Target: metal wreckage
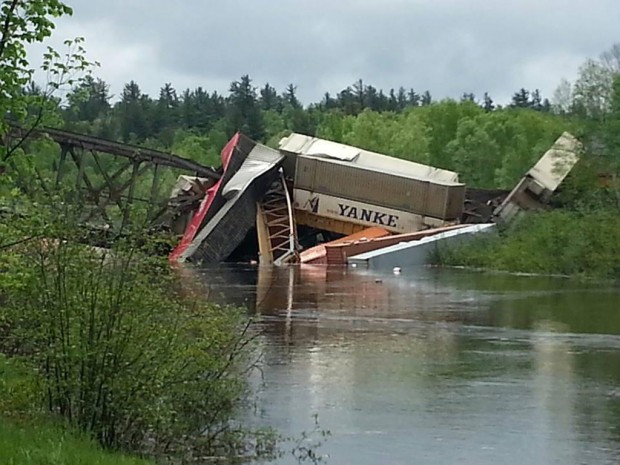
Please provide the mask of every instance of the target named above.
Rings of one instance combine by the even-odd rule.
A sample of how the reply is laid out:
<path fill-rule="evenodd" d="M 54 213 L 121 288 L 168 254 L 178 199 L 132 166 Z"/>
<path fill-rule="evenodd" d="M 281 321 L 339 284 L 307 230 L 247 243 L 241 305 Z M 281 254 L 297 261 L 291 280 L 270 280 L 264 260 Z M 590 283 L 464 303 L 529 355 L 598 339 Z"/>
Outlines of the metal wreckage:
<path fill-rule="evenodd" d="M 469 189 L 460 181 L 457 173 L 364 150 L 359 148 L 300 134 L 293 134 L 281 140 L 277 151 L 237 133 L 221 151 L 220 179 L 180 176 L 170 198 L 170 206 L 185 205 L 175 220 L 174 229 L 183 236 L 169 257 L 175 262 L 211 263 L 248 260 L 266 264 L 307 263 L 337 265 L 351 264 L 379 268 L 423 264 L 432 250 L 440 244 L 464 240 L 475 234 L 492 231 L 496 223 L 512 221 L 527 210 L 544 209 L 555 191 L 578 161 L 581 143 L 565 132 L 525 175 L 512 191 Z"/>

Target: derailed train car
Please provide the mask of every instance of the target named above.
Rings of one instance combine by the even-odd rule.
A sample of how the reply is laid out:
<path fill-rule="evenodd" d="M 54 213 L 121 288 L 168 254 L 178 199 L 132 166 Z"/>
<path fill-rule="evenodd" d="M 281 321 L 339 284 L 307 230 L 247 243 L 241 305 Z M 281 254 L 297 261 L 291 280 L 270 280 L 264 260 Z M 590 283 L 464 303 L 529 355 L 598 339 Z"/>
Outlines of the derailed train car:
<path fill-rule="evenodd" d="M 298 223 L 343 234 L 348 234 L 370 226 L 378 226 L 395 233 L 411 232 L 458 222 L 463 212 L 465 185 L 459 182 L 457 173 L 387 156 L 338 143 L 297 134 L 293 134 L 280 142 L 280 150 L 285 156 L 284 166 L 287 177 L 292 181 L 294 204 Z"/>
<path fill-rule="evenodd" d="M 205 195 L 187 225 L 183 238 L 170 257 L 173 261 L 215 262 L 228 259 L 250 237 L 256 245 L 251 256 L 267 264 L 282 264 L 299 259 L 298 224 L 319 230 L 348 235 L 358 233 L 370 227 L 380 228 L 385 234 L 407 234 L 454 225 L 462 221 L 466 190 L 457 173 L 364 150 L 359 148 L 298 134 L 282 139 L 279 150 L 272 150 L 237 133 L 222 151 L 222 174 L 217 182 L 205 184 Z M 553 147 L 546 153 L 495 211 L 495 220 L 509 221 L 523 210 L 543 207 L 579 159 L 580 143 L 567 133 L 561 136 Z M 182 179 L 179 191 L 185 192 L 187 181 Z"/>
<path fill-rule="evenodd" d="M 375 225 L 393 233 L 404 233 L 457 223 L 462 213 L 465 188 L 455 173 L 329 141 L 298 134 L 283 139 L 279 150 L 272 150 L 237 133 L 222 152 L 223 172 L 221 179 L 206 192 L 199 208 L 189 223 L 182 240 L 171 256 L 172 260 L 210 262 L 224 261 L 248 234 L 257 234 L 261 263 L 278 263 L 289 260 L 297 254 L 296 226 L 301 225 L 341 234 L 351 234 Z M 244 189 L 231 189 L 238 178 L 243 180 Z"/>

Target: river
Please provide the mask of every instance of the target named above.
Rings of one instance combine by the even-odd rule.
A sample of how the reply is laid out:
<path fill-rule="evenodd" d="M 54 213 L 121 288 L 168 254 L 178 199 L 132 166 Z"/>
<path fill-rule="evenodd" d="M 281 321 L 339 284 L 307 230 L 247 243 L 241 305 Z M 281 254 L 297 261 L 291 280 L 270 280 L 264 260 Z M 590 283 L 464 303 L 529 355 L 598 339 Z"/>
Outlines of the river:
<path fill-rule="evenodd" d="M 202 282 L 207 283 L 211 299 L 247 306 L 264 329 L 260 342 L 263 354 L 262 374 L 257 403 L 258 420 L 293 436 L 313 429 L 316 414 L 320 427 L 332 433 L 317 450 L 328 464 L 347 465 L 415 464 L 616 465 L 620 463 L 620 290 L 610 285 L 540 277 L 523 277 L 426 268 L 397 275 L 356 270 L 313 268 L 263 269 L 230 266 L 201 270 Z M 298 463 L 289 453 L 276 463 L 284 465 Z"/>

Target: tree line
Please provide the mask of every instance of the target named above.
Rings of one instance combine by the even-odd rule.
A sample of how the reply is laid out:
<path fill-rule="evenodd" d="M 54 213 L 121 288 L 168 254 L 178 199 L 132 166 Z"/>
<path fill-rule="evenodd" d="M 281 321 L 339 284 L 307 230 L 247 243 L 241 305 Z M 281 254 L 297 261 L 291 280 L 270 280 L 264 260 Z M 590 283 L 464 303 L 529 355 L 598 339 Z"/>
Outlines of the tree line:
<path fill-rule="evenodd" d="M 420 93 L 403 87 L 385 92 L 367 84 L 361 79 L 334 95 L 326 92 L 321 100 L 304 107 L 297 95 L 297 86 L 290 84 L 280 93 L 269 82 L 258 89 L 249 75 L 243 75 L 240 79 L 231 83 L 228 96 L 199 86 L 194 89 L 187 88 L 180 93 L 169 82 L 163 85 L 156 99 L 142 91 L 138 83 L 132 80 L 124 86 L 119 100 L 113 105 L 109 85 L 101 79 L 88 76 L 67 95 L 67 102 L 63 111 L 63 118 L 66 124 L 101 136 L 129 142 L 142 142 L 150 138 L 156 138 L 165 146 L 170 146 L 172 133 L 176 130 L 190 130 L 204 134 L 212 130 L 223 131 L 228 137 L 239 129 L 256 140 L 263 141 L 274 133 L 286 130 L 314 134 L 323 114 L 332 112 L 345 116 L 355 116 L 365 111 L 401 113 L 412 108 L 429 106 L 435 101 L 428 90 Z M 552 111 L 549 99 L 543 99 L 539 90 L 530 91 L 524 88 L 515 91 L 509 108 L 528 108 L 545 112 Z M 474 93 L 464 93 L 461 102 L 475 102 L 486 111 L 502 110 L 502 105 L 496 105 L 489 94 L 485 93 L 479 103 Z M 32 83 L 25 92 L 37 95 L 42 90 Z"/>
<path fill-rule="evenodd" d="M 518 89 L 508 106 L 496 105 L 487 92 L 480 99 L 468 92 L 459 99 L 434 100 L 429 91 L 420 92 L 402 87 L 385 92 L 359 80 L 333 96 L 326 92 L 321 101 L 304 106 L 297 95 L 297 87 L 291 83 L 280 93 L 270 83 L 257 88 L 248 74 L 231 83 L 229 93 L 225 95 L 199 87 L 178 92 L 169 82 L 163 85 L 156 99 L 143 92 L 136 80 L 126 83 L 117 101 L 113 103 L 109 83 L 89 75 L 71 89 L 63 103 L 58 99 L 53 124 L 78 132 L 169 151 L 215 166 L 219 164 L 219 152 L 229 138 L 238 130 L 254 139 L 272 146 L 292 131 L 351 144 L 411 160 L 462 171 L 465 180 L 483 187 L 507 186 L 518 177 L 522 164 L 516 163 L 515 158 L 527 163 L 533 158 L 522 153 L 550 144 L 562 126 L 548 99 L 542 98 L 540 90 Z M 24 90 L 28 97 L 37 96 L 43 91 L 32 83 Z M 538 125 L 543 128 L 530 133 L 530 129 Z M 481 165 L 485 170 L 473 173 Z M 492 156 L 491 164 L 484 160 Z"/>

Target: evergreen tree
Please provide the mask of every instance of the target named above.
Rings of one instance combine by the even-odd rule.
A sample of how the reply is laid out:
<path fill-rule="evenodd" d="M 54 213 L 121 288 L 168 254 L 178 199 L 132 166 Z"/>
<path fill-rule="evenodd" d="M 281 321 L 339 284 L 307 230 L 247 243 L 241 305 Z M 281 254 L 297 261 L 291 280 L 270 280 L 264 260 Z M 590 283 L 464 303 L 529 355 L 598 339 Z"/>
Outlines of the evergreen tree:
<path fill-rule="evenodd" d="M 350 86 L 346 88 L 338 94 L 337 102 L 338 100 L 338 106 L 343 110 L 345 114 L 350 115 L 357 115 L 361 110 L 358 99 L 355 96 Z"/>
<path fill-rule="evenodd" d="M 244 133 L 255 140 L 261 140 L 265 132 L 263 121 L 256 92 L 249 75 L 243 75 L 240 80 L 231 83 L 227 110 L 227 124 L 229 133 L 240 131 Z"/>
<path fill-rule="evenodd" d="M 400 86 L 398 90 L 397 97 L 397 102 L 398 110 L 401 111 L 407 106 L 407 93 L 404 87 Z"/>
<path fill-rule="evenodd" d="M 531 94 L 531 98 L 529 103 L 529 107 L 537 111 L 541 111 L 543 108 L 543 104 L 541 95 L 539 89 L 535 89 Z"/>
<path fill-rule="evenodd" d="M 392 111 L 397 111 L 399 107 L 398 102 L 398 98 L 396 94 L 394 89 L 392 88 L 389 93 L 387 110 Z"/>
<path fill-rule="evenodd" d="M 276 89 L 267 82 L 264 87 L 260 91 L 260 105 L 261 109 L 265 111 L 274 110 L 280 112 L 282 111 L 282 106 L 280 98 L 277 93 Z"/>
<path fill-rule="evenodd" d="M 384 90 L 380 90 L 377 95 L 378 105 L 379 111 L 386 111 L 388 108 L 388 98 L 383 91 Z"/>
<path fill-rule="evenodd" d="M 41 96 L 43 93 L 42 88 L 37 84 L 33 81 L 30 81 L 28 85 L 25 87 L 23 91 L 25 96 Z"/>
<path fill-rule="evenodd" d="M 493 101 L 489 94 L 485 91 L 483 98 L 483 102 L 482 106 L 486 112 L 490 112 L 494 110 L 495 106 Z"/>
<path fill-rule="evenodd" d="M 146 116 L 149 103 L 148 96 L 143 95 L 137 83 L 133 80 L 124 86 L 118 108 L 120 115 L 120 120 L 121 136 L 123 141 L 128 142 L 134 139 L 141 141 L 148 137 L 149 133 L 149 128 Z"/>
<path fill-rule="evenodd" d="M 322 100 L 320 104 L 320 107 L 326 110 L 331 110 L 329 109 L 337 108 L 338 104 L 336 100 L 332 98 L 329 92 L 326 92 L 324 95 Z"/>
<path fill-rule="evenodd" d="M 381 100 L 376 88 L 370 85 L 366 86 L 364 99 L 365 103 L 365 107 L 374 111 L 382 111 L 383 109 Z"/>
<path fill-rule="evenodd" d="M 67 95 L 70 110 L 68 116 L 70 120 L 77 121 L 85 121 L 92 122 L 99 117 L 105 115 L 110 109 L 110 104 L 109 85 L 100 79 L 95 79 L 91 76 L 87 75 L 82 82 Z"/>
<path fill-rule="evenodd" d="M 292 84 L 289 84 L 286 89 L 283 98 L 284 102 L 292 108 L 298 109 L 303 107 L 302 106 L 296 95 L 297 87 Z"/>
<path fill-rule="evenodd" d="M 175 90 L 170 83 L 166 83 L 160 90 L 160 94 L 157 103 L 153 109 L 151 119 L 153 132 L 157 135 L 164 131 L 172 129 L 176 126 L 178 119 L 178 115 L 179 101 Z M 168 134 L 166 146 L 171 145 L 172 142 L 170 134 Z"/>
<path fill-rule="evenodd" d="M 529 91 L 524 88 L 522 88 L 513 95 L 512 99 L 511 106 L 517 108 L 530 108 L 530 95 Z"/>
<path fill-rule="evenodd" d="M 355 98 L 360 111 L 367 107 L 365 96 L 365 87 L 362 79 L 360 79 L 354 83 L 352 92 Z"/>
<path fill-rule="evenodd" d="M 420 97 L 413 89 L 410 89 L 408 93 L 408 106 L 415 107 L 419 106 L 421 98 Z"/>
<path fill-rule="evenodd" d="M 423 94 L 420 101 L 422 106 L 427 106 L 431 104 L 432 102 L 432 97 L 429 90 L 426 90 Z"/>

